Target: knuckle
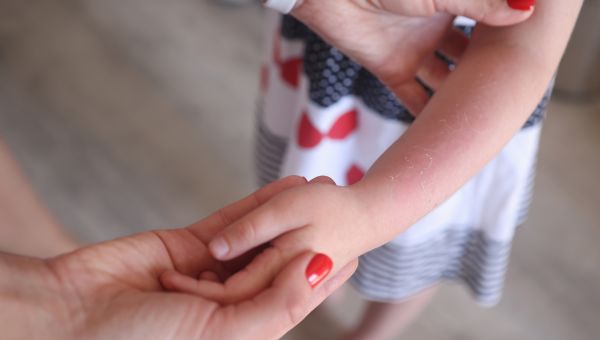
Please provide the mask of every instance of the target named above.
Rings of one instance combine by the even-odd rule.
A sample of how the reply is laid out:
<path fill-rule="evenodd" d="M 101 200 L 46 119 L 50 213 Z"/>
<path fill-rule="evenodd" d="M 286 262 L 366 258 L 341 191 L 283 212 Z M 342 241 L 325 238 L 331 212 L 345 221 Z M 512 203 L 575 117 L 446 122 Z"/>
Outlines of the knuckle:
<path fill-rule="evenodd" d="M 426 16 L 431 16 L 440 11 L 440 7 L 439 0 L 428 0 L 422 2 L 422 14 Z"/>
<path fill-rule="evenodd" d="M 303 320 L 306 313 L 305 302 L 300 297 L 296 295 L 289 298 L 286 308 L 287 313 L 288 321 L 290 325 L 294 326 L 298 324 Z"/>
<path fill-rule="evenodd" d="M 223 208 L 222 208 L 217 211 L 218 215 L 221 220 L 221 221 L 225 226 L 230 224 L 231 223 L 231 219 L 229 218 L 227 214 Z"/>

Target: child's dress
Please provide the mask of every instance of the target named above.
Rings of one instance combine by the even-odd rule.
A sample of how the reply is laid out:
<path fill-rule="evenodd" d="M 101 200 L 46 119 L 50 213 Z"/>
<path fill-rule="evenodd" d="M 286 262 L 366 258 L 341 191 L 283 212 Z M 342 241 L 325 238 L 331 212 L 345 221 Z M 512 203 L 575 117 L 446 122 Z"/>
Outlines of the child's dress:
<path fill-rule="evenodd" d="M 267 17 L 265 63 L 262 69 L 261 96 L 259 103 L 256 145 L 256 161 L 260 183 L 264 184 L 288 175 L 299 175 L 311 178 L 322 175 L 331 176 L 339 186 L 356 183 L 374 162 L 410 125 L 414 119 L 391 92 L 366 70 L 327 44 L 294 18 L 269 13 Z M 531 196 L 535 162 L 542 119 L 550 94 L 550 89 L 527 123 L 494 160 L 449 199 L 391 242 L 362 256 L 359 267 L 351 282 L 360 293 L 370 300 L 389 302 L 402 300 L 444 279 L 456 280 L 466 284 L 480 303 L 490 305 L 499 301 L 515 228 L 523 222 Z"/>

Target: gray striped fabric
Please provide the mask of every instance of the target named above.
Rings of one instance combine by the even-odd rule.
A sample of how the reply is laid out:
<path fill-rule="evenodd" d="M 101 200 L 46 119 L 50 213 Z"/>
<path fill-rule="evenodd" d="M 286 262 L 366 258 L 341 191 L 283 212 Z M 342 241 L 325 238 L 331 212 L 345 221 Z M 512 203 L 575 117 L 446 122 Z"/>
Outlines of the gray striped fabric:
<path fill-rule="evenodd" d="M 389 243 L 360 257 L 359 268 L 350 281 L 357 290 L 368 298 L 377 301 L 401 301 L 442 280 L 450 280 L 461 281 L 469 287 L 477 301 L 485 305 L 493 305 L 500 299 L 511 247 L 511 243 L 501 243 L 487 239 L 483 233 L 475 230 L 466 230 L 458 229 L 448 229 L 420 244 L 412 246 L 399 246 Z"/>
<path fill-rule="evenodd" d="M 523 225 L 526 221 L 528 217 L 529 211 L 533 198 L 535 182 L 537 170 L 537 161 L 533 163 L 528 179 L 526 187 L 524 190 L 524 194 L 522 200 L 520 204 L 520 208 L 517 222 L 517 226 Z"/>
<path fill-rule="evenodd" d="M 276 135 L 270 132 L 263 122 L 260 111 L 257 118 L 257 134 L 255 137 L 255 158 L 255 163 L 259 186 L 263 186 L 279 178 L 283 159 L 287 146 L 287 139 Z"/>

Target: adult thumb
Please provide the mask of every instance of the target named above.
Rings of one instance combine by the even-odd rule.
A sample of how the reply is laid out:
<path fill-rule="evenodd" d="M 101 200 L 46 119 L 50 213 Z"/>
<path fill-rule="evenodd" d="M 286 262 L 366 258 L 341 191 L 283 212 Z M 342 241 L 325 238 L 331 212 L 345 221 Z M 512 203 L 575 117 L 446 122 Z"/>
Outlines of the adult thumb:
<path fill-rule="evenodd" d="M 358 261 L 354 260 L 344 266 L 335 274 L 331 278 L 327 277 L 332 264 L 330 259 L 326 255 L 307 252 L 289 262 L 273 282 L 272 286 L 257 296 L 250 300 L 242 302 L 228 309 L 222 309 L 220 314 L 213 318 L 213 322 L 222 327 L 214 331 L 222 336 L 207 336 L 207 338 L 242 339 L 273 339 L 278 338 L 295 326 L 311 311 L 315 308 L 346 281 L 347 281 L 356 269 Z M 223 325 L 228 326 L 227 320 L 231 321 L 231 327 L 223 327 Z M 226 321 L 218 321 L 219 318 Z"/>

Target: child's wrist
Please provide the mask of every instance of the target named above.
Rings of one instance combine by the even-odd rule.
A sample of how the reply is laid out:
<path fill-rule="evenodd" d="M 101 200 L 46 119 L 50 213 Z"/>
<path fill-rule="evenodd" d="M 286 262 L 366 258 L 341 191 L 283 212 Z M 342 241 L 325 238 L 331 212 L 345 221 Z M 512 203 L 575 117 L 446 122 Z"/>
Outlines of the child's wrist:
<path fill-rule="evenodd" d="M 365 178 L 351 187 L 360 201 L 364 211 L 369 217 L 369 231 L 372 236 L 368 238 L 371 242 L 370 247 L 372 248 L 380 246 L 400 234 L 410 226 L 406 219 L 410 214 L 405 213 L 407 206 L 402 203 L 395 193 L 394 183 L 390 183 L 384 179 L 372 176 Z"/>
<path fill-rule="evenodd" d="M 363 251 L 368 251 L 385 243 L 390 239 L 389 235 L 390 231 L 388 220 L 390 219 L 389 215 L 390 213 L 387 208 L 389 204 L 382 194 L 380 188 L 372 181 L 366 179 L 348 188 L 353 192 L 353 195 L 358 202 L 357 204 L 360 208 L 361 214 L 364 215 L 364 223 L 363 231 L 364 235 L 370 235 L 364 238 Z"/>

